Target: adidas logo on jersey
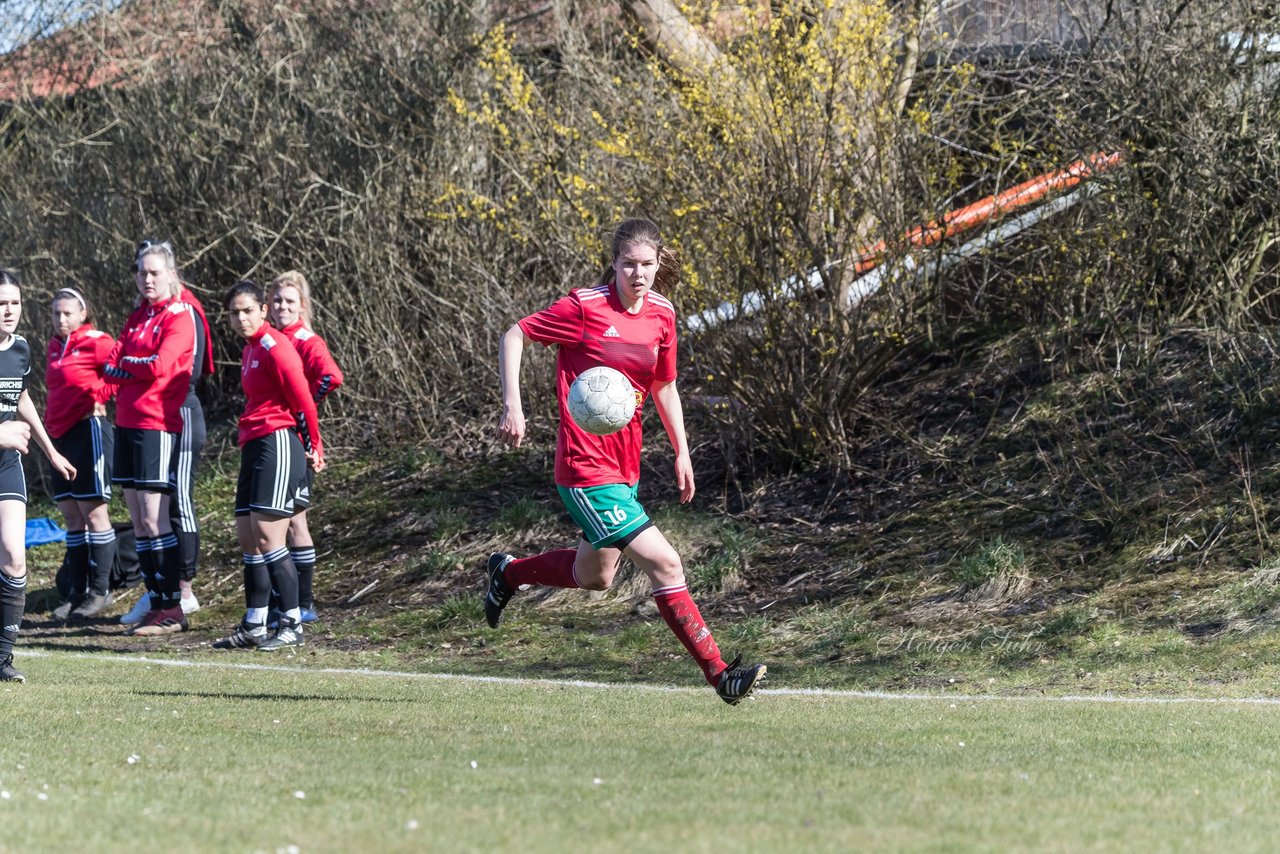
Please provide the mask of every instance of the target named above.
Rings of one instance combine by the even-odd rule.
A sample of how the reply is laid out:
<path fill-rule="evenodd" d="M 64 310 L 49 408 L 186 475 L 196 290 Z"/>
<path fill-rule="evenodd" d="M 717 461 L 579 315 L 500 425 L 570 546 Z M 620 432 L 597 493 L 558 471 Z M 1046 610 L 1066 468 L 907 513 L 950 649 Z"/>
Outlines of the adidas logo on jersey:
<path fill-rule="evenodd" d="M 603 334 L 603 337 L 620 337 L 620 334 L 612 324 Z"/>

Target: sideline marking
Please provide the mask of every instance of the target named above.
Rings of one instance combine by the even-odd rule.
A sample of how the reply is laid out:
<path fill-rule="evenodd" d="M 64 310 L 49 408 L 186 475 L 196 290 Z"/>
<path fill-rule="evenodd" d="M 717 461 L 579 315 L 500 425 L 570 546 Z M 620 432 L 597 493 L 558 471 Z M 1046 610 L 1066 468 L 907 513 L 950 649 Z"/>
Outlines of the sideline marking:
<path fill-rule="evenodd" d="M 62 658 L 177 667 L 222 669 L 299 674 L 356 675 L 361 676 L 467 682 L 519 686 L 565 687 L 675 693 L 705 694 L 710 689 L 682 686 L 667 686 L 639 683 L 605 683 L 583 680 L 529 679 L 469 674 L 429 673 L 361 668 L 296 667 L 228 661 L 224 662 L 153 658 L 148 656 L 20 650 L 22 658 Z M 1280 705 L 1280 697 L 1147 697 L 1105 694 L 1095 695 L 1009 695 L 903 693 L 868 690 L 808 688 L 784 688 L 759 688 L 755 696 L 799 696 L 896 701 L 928 701 L 1080 703 L 1174 705 Z"/>

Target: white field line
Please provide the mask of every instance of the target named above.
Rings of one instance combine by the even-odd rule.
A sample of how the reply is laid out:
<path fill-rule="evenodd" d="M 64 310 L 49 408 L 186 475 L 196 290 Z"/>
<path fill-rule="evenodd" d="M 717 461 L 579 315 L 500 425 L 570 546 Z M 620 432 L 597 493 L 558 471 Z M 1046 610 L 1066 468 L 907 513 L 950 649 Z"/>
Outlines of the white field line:
<path fill-rule="evenodd" d="M 450 681 L 519 686 L 570 687 L 589 689 L 687 693 L 709 693 L 709 689 L 636 683 L 605 683 L 582 680 L 530 679 L 463 674 L 414 672 L 360 668 L 296 667 L 228 661 L 196 661 L 145 657 L 18 649 L 21 658 L 62 658 L 183 668 L 202 668 L 298 674 L 348 675 L 430 681 Z M 1280 697 L 1209 698 L 1205 697 L 1100 695 L 989 695 L 985 694 L 900 692 L 812 688 L 762 688 L 756 694 L 763 696 L 807 696 L 829 698 L 899 701 L 915 701 L 1043 703 L 1093 703 L 1165 705 L 1247 705 L 1280 706 Z"/>

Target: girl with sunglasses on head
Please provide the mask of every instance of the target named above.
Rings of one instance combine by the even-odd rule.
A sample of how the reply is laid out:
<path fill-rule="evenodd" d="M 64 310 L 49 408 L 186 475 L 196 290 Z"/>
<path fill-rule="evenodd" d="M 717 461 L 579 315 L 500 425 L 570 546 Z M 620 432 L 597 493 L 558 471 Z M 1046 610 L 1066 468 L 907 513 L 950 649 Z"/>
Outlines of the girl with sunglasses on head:
<path fill-rule="evenodd" d="M 104 367 L 116 341 L 109 335 L 94 327 L 84 295 L 74 287 L 64 287 L 55 292 L 52 302 L 52 333 L 47 350 L 45 424 L 55 447 L 76 467 L 75 479 L 64 478 L 55 465 L 52 479 L 53 497 L 66 521 L 66 565 L 70 595 L 53 613 L 54 620 L 76 620 L 97 617 L 113 602 L 108 589 L 117 543 L 108 510 L 111 493 L 111 464 L 114 434 L 106 417 L 106 404 L 114 390 L 104 380 Z"/>
<path fill-rule="evenodd" d="M 325 341 L 312 329 L 312 302 L 308 282 L 303 274 L 295 270 L 281 274 L 272 282 L 268 296 L 271 322 L 294 346 L 302 360 L 305 375 L 313 398 L 318 405 L 344 382 L 344 375 L 334 360 Z M 317 617 L 314 604 L 313 581 L 316 559 L 315 544 L 307 522 L 307 512 L 314 498 L 314 470 L 308 469 L 304 492 L 297 511 L 290 521 L 287 544 L 298 575 L 301 616 L 304 623 L 314 621 Z"/>
<path fill-rule="evenodd" d="M 134 529 L 141 571 L 147 587 L 148 613 L 127 633 L 141 637 L 187 631 L 189 623 L 181 607 L 181 553 L 170 519 L 170 505 L 177 481 L 177 444 L 183 429 L 182 406 L 187 397 L 194 360 L 197 321 L 191 308 L 180 300 L 181 287 L 172 246 L 167 242 L 145 241 L 135 255 L 135 280 L 140 298 L 138 308 L 127 318 L 124 328 L 106 362 L 104 378 L 117 389 L 113 483 L 121 485 Z"/>
<path fill-rule="evenodd" d="M 0 681 L 24 682 L 26 677 L 13 667 L 13 650 L 25 608 L 26 577 L 25 546 L 27 493 L 24 474 L 19 454 L 26 451 L 27 436 L 33 437 L 49 459 L 55 472 L 66 480 L 75 480 L 76 468 L 53 446 L 26 387 L 30 369 L 30 347 L 24 338 L 15 331 L 21 317 L 22 299 L 19 280 L 12 271 L 0 271 L 0 449 L 0 527 Z M 26 422 L 19 427 L 15 421 Z"/>

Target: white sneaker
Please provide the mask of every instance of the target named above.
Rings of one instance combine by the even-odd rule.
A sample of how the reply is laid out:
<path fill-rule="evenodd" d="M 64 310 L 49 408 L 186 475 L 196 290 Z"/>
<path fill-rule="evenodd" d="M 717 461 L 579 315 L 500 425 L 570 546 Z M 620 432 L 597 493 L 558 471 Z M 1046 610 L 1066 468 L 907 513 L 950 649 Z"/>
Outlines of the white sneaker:
<path fill-rule="evenodd" d="M 185 615 L 193 614 L 200 610 L 201 606 L 195 594 L 193 592 L 188 596 L 181 597 L 180 604 L 182 610 Z"/>
<path fill-rule="evenodd" d="M 128 625 L 140 623 L 151 610 L 149 593 L 143 589 L 141 596 L 130 611 L 126 614 L 120 617 L 120 623 Z"/>

